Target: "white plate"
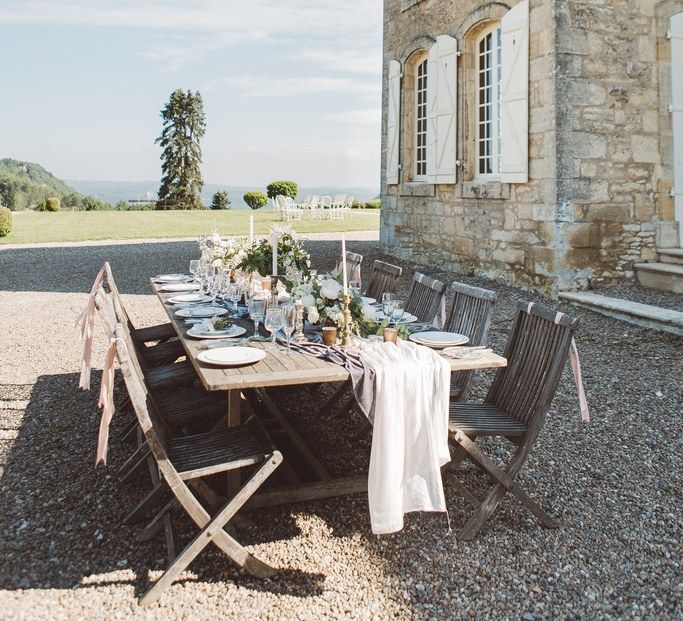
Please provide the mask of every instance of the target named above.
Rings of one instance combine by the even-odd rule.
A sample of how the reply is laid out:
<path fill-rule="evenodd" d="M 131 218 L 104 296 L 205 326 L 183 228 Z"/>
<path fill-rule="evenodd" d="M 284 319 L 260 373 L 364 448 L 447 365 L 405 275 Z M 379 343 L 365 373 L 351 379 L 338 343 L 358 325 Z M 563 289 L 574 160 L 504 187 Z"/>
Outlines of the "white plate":
<path fill-rule="evenodd" d="M 267 354 L 264 350 L 251 347 L 231 346 L 233 347 L 224 347 L 206 350 L 199 353 L 197 359 L 202 362 L 213 365 L 230 367 L 241 366 L 255 363 L 265 358 Z"/>
<path fill-rule="evenodd" d="M 189 276 L 185 274 L 166 274 L 157 276 L 154 280 L 158 282 L 162 282 L 171 283 L 185 280 L 189 278 Z"/>
<path fill-rule="evenodd" d="M 201 289 L 201 285 L 198 283 L 174 283 L 170 284 L 167 284 L 160 287 L 159 290 L 163 292 L 182 292 L 197 291 Z"/>
<path fill-rule="evenodd" d="M 411 334 L 409 338 L 411 341 L 437 349 L 454 346 L 463 345 L 469 342 L 469 338 L 465 335 L 449 332 L 438 332 L 423 332 Z"/>
<path fill-rule="evenodd" d="M 370 297 L 362 296 L 361 299 L 364 304 L 371 304 L 376 303 L 377 300 L 374 298 Z"/>
<path fill-rule="evenodd" d="M 229 313 L 227 309 L 208 306 L 195 306 L 185 308 L 175 311 L 175 316 L 183 318 L 204 318 L 222 316 Z"/>
<path fill-rule="evenodd" d="M 417 322 L 417 317 L 409 313 L 404 313 L 401 318 L 399 323 L 409 324 Z M 381 322 L 382 320 L 387 319 L 387 317 L 382 310 L 376 309 L 376 320 Z M 390 322 L 394 323 L 393 318 Z"/>
<path fill-rule="evenodd" d="M 193 338 L 204 339 L 217 339 L 232 338 L 240 336 L 246 332 L 246 330 L 243 326 L 233 325 L 228 329 L 223 331 L 219 330 L 212 332 L 203 332 L 199 331 L 199 324 L 192 327 L 187 331 L 187 335 Z"/>
<path fill-rule="evenodd" d="M 209 302 L 213 299 L 210 296 L 201 294 L 193 293 L 189 293 L 187 294 L 182 294 L 173 296 L 167 300 L 168 303 L 172 304 L 176 304 L 199 303 Z"/>

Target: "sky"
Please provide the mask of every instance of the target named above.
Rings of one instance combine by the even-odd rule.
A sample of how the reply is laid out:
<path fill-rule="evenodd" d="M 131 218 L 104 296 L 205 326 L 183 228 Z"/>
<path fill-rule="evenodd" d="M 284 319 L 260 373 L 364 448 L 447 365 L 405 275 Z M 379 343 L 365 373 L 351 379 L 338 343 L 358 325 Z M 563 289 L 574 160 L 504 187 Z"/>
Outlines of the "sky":
<path fill-rule="evenodd" d="M 153 142 L 162 129 L 159 111 L 175 88 L 201 91 L 208 127 L 202 143 L 204 180 L 212 183 L 263 186 L 274 178 L 291 178 L 306 186 L 324 185 L 378 187 L 380 159 L 382 0 L 0 0 L 0 25 L 2 93 L 0 97 L 0 156 L 40 163 L 60 178 L 83 180 L 157 180 L 160 175 L 159 148 Z"/>

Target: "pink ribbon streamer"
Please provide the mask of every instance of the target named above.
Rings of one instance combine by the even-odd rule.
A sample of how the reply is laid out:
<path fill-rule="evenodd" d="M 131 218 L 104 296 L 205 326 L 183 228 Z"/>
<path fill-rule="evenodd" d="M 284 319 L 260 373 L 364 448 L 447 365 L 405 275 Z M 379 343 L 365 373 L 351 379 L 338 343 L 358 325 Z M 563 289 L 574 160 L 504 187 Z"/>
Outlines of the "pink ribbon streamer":
<path fill-rule="evenodd" d="M 84 343 L 84 347 L 83 351 L 79 387 L 84 390 L 90 390 L 90 382 L 91 364 L 95 306 L 95 296 L 102 283 L 109 264 L 105 262 L 95 279 L 88 300 L 86 308 L 81 312 L 76 320 L 75 325 L 81 329 L 81 337 Z"/>
<path fill-rule="evenodd" d="M 441 330 L 444 328 L 446 321 L 446 298 L 445 294 L 442 294 L 439 305 L 439 310 L 433 321 L 432 326 L 437 329 Z"/>
<path fill-rule="evenodd" d="M 582 378 L 581 368 L 578 351 L 574 337 L 572 337 L 569 354 L 570 365 L 571 365 L 579 401 L 581 416 L 583 422 L 590 422 L 590 414 Z M 557 312 L 554 321 L 558 325 L 565 313 Z M 526 311 L 528 314 L 535 303 L 529 302 Z"/>
<path fill-rule="evenodd" d="M 105 359 L 98 405 L 102 410 L 98 439 L 97 450 L 96 465 L 101 461 L 106 465 L 109 431 L 109 426 L 115 412 L 113 395 L 115 371 L 114 364 L 116 352 L 116 340 L 113 336 L 110 340 Z"/>

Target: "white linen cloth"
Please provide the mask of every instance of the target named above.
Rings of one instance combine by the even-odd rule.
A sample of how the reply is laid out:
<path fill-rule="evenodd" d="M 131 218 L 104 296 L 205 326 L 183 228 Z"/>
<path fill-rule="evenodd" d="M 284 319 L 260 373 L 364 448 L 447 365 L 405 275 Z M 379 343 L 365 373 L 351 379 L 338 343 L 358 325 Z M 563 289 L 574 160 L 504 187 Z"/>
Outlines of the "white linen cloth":
<path fill-rule="evenodd" d="M 369 506 L 372 530 L 376 534 L 387 534 L 403 529 L 405 512 L 420 511 L 446 511 L 441 472 L 441 467 L 450 460 L 448 445 L 448 424 L 450 381 L 450 364 L 434 351 L 399 339 L 398 343 L 364 342 L 360 349 L 360 356 L 374 386 L 374 419 L 368 485 Z"/>

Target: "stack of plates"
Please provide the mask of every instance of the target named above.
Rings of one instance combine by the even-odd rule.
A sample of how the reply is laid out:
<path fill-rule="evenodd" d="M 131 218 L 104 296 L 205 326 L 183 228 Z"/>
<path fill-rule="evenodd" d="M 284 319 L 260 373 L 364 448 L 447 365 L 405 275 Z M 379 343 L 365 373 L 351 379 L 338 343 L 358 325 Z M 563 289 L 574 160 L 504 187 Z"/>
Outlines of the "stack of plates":
<path fill-rule="evenodd" d="M 400 319 L 399 323 L 408 324 L 414 323 L 418 320 L 416 316 L 406 312 Z M 382 321 L 388 318 L 382 310 L 377 309 L 375 315 L 377 321 Z M 390 323 L 395 323 L 393 319 L 390 319 Z"/>
<path fill-rule="evenodd" d="M 206 331 L 202 329 L 202 324 L 192 326 L 187 332 L 187 335 L 193 338 L 204 339 L 213 339 L 232 338 L 240 336 L 246 332 L 245 328 L 237 325 L 233 325 L 223 330 L 215 329 L 212 331 Z"/>
<path fill-rule="evenodd" d="M 222 316 L 228 314 L 228 310 L 224 308 L 209 306 L 190 306 L 175 311 L 175 316 L 183 318 L 205 318 Z"/>
<path fill-rule="evenodd" d="M 211 296 L 195 293 L 190 293 L 186 294 L 181 294 L 170 297 L 167 301 L 170 304 L 176 305 L 181 304 L 194 304 L 211 302 L 212 300 Z"/>
<path fill-rule="evenodd" d="M 166 283 L 170 283 L 179 282 L 191 279 L 188 275 L 182 274 L 163 274 L 165 275 L 160 275 L 154 278 L 155 282 Z"/>
<path fill-rule="evenodd" d="M 429 331 L 410 334 L 408 339 L 421 345 L 425 345 L 434 349 L 441 349 L 465 344 L 469 342 L 469 338 L 461 334 L 450 332 L 445 332 Z"/>
<path fill-rule="evenodd" d="M 201 285 L 199 283 L 189 282 L 183 283 L 172 283 L 163 285 L 158 289 L 162 292 L 180 292 L 197 291 L 201 289 Z"/>
<path fill-rule="evenodd" d="M 246 365 L 255 363 L 265 358 L 267 354 L 264 350 L 251 347 L 232 346 L 212 349 L 200 352 L 197 357 L 198 360 L 207 364 L 225 367 L 233 367 Z"/>

